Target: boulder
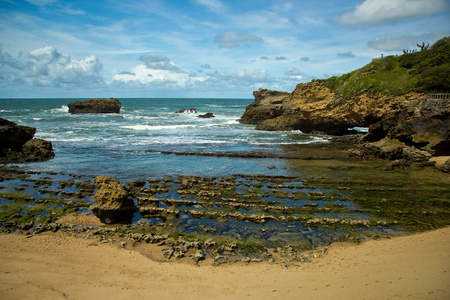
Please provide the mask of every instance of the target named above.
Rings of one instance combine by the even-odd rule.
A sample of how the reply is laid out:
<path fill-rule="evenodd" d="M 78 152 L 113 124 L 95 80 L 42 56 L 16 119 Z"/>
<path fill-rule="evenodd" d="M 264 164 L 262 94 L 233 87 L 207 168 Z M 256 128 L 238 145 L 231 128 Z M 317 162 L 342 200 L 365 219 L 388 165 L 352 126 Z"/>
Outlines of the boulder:
<path fill-rule="evenodd" d="M 106 176 L 98 176 L 94 178 L 95 185 L 98 189 L 92 198 L 97 202 L 90 207 L 93 213 L 99 218 L 102 223 L 111 224 L 121 222 L 131 222 L 134 213 L 137 209 L 131 196 L 125 186 L 120 184 L 119 180 Z"/>
<path fill-rule="evenodd" d="M 198 118 L 213 118 L 215 117 L 213 113 L 205 113 L 207 114 L 199 115 L 198 114 Z"/>
<path fill-rule="evenodd" d="M 52 143 L 43 139 L 33 138 L 24 144 L 22 148 L 22 152 L 24 156 L 24 160 L 28 162 L 35 161 L 40 161 L 53 158 L 55 155 L 52 148 Z"/>
<path fill-rule="evenodd" d="M 36 131 L 36 128 L 25 126 L 20 126 L 13 122 L 0 118 L 0 157 L 7 162 L 16 161 L 39 161 L 53 158 L 55 155 L 52 148 L 52 143 L 45 140 L 33 138 Z"/>
<path fill-rule="evenodd" d="M 79 114 L 100 113 L 120 113 L 121 105 L 120 100 L 113 98 L 104 99 L 94 98 L 89 100 L 81 101 L 76 101 L 68 104 L 69 109 L 69 113 L 74 114 Z"/>
<path fill-rule="evenodd" d="M 20 126 L 15 123 L 5 119 L 0 118 L 0 148 L 2 152 L 7 149 L 10 149 L 14 151 L 21 151 L 22 147 L 25 143 L 33 138 L 36 131 L 36 128 L 25 126 Z"/>

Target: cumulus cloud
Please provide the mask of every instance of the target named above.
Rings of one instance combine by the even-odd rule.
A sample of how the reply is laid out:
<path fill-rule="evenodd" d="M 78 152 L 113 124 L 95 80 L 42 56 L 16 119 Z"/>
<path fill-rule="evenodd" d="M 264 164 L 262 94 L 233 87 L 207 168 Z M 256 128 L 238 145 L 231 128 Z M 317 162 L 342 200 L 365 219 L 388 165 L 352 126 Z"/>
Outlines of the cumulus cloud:
<path fill-rule="evenodd" d="M 450 30 L 445 32 L 437 32 L 428 34 L 416 35 L 408 35 L 398 34 L 398 35 L 382 37 L 371 40 L 368 42 L 368 46 L 373 49 L 383 51 L 400 51 L 404 49 L 411 49 L 416 47 L 417 43 L 421 43 L 423 42 L 432 44 L 441 38 L 450 34 Z"/>
<path fill-rule="evenodd" d="M 161 70 L 168 70 L 176 72 L 180 70 L 180 68 L 171 62 L 170 59 L 164 56 L 160 55 L 156 53 L 149 53 L 142 55 L 139 59 L 143 62 L 144 62 L 145 66 L 150 69 Z"/>
<path fill-rule="evenodd" d="M 302 75 L 302 74 L 298 68 L 293 67 L 291 68 L 286 69 L 284 73 L 289 76 L 295 76 Z"/>
<path fill-rule="evenodd" d="M 311 60 L 309 57 L 302 57 L 301 56 L 300 61 L 305 62 L 307 62 Z"/>
<path fill-rule="evenodd" d="M 355 56 L 350 50 L 349 52 L 339 53 L 338 52 L 337 57 L 344 58 L 354 58 Z"/>
<path fill-rule="evenodd" d="M 103 79 L 100 74 L 103 66 L 97 57 L 92 55 L 80 60 L 74 60 L 67 54 L 58 52 L 56 48 L 51 46 L 44 46 L 44 47 L 32 50 L 24 60 L 13 58 L 9 53 L 5 52 L 0 47 L 0 72 L 7 75 L 2 78 L 0 82 L 1 86 L 23 84 L 27 85 L 38 86 L 56 87 L 65 86 L 85 86 L 93 84 L 103 83 Z"/>
<path fill-rule="evenodd" d="M 372 26 L 381 25 L 387 23 L 394 23 L 402 20 L 423 17 L 427 17 L 441 12 L 447 8 L 446 0 L 366 0 L 363 2 L 356 5 L 354 11 L 346 13 L 335 18 L 335 21 L 340 24 L 348 26 Z"/>
<path fill-rule="evenodd" d="M 221 1 L 215 0 L 194 0 L 194 3 L 201 5 L 206 7 L 215 13 L 219 13 L 223 12 L 225 7 L 224 6 Z"/>
<path fill-rule="evenodd" d="M 215 36 L 215 41 L 219 46 L 219 48 L 234 48 L 242 46 L 249 46 L 251 42 L 252 43 L 259 43 L 263 42 L 263 39 L 255 35 L 244 33 L 227 32 L 227 33 Z"/>

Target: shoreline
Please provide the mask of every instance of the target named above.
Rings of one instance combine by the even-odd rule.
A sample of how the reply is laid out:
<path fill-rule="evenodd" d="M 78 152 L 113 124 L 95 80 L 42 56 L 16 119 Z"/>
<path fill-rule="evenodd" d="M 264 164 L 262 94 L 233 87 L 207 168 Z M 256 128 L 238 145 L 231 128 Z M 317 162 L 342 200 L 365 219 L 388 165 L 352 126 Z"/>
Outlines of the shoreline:
<path fill-rule="evenodd" d="M 329 246 L 328 254 L 302 267 L 290 266 L 287 270 L 278 265 L 265 262 L 244 264 L 227 264 L 217 267 L 201 265 L 200 269 L 191 264 L 155 262 L 134 250 L 124 249 L 116 245 L 98 243 L 90 239 L 77 238 L 61 233 L 43 233 L 27 239 L 24 235 L 10 234 L 0 234 L 0 297 L 4 299 L 27 299 L 31 296 L 41 299 L 128 299 L 146 297 L 173 299 L 182 297 L 186 299 L 263 299 L 388 299 L 408 297 L 416 299 L 447 299 L 450 295 L 450 227 L 406 236 L 367 242 L 357 246 L 346 243 L 336 243 Z"/>

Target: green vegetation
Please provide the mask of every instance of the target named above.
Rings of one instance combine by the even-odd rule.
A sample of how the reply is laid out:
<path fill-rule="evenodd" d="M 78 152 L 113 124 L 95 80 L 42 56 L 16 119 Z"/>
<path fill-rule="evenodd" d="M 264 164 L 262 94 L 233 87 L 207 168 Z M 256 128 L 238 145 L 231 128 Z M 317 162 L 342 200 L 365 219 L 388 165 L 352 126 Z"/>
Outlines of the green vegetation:
<path fill-rule="evenodd" d="M 430 47 L 425 47 L 418 45 L 422 51 L 407 53 L 397 57 L 389 56 L 381 59 L 377 59 L 359 69 L 344 75 L 332 77 L 326 80 L 321 80 L 324 84 L 333 90 L 339 95 L 345 99 L 349 98 L 363 92 L 367 92 L 373 95 L 381 94 L 394 95 L 399 95 L 411 92 L 438 93 L 450 92 L 450 38 L 447 37 L 440 40 Z"/>

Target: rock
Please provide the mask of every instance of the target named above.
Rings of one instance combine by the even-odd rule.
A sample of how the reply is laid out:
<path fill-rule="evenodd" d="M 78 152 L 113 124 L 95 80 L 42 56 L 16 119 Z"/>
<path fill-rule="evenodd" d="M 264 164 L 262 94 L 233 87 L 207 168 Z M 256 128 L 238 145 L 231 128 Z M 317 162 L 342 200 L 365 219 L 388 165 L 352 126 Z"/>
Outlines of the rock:
<path fill-rule="evenodd" d="M 98 176 L 94 178 L 95 184 L 98 189 L 93 197 L 96 202 L 91 208 L 92 212 L 99 218 L 102 223 L 110 224 L 120 222 L 120 221 L 131 222 L 132 217 L 134 212 L 137 211 L 133 200 L 124 186 L 116 179 L 106 176 Z"/>
<path fill-rule="evenodd" d="M 48 141 L 41 139 L 33 138 L 24 144 L 22 148 L 22 152 L 24 156 L 24 160 L 29 162 L 34 161 L 40 161 L 53 158 L 55 155 L 52 148 L 52 143 Z"/>
<path fill-rule="evenodd" d="M 102 113 L 120 113 L 121 105 L 120 100 L 113 98 L 104 99 L 94 98 L 87 100 L 83 101 L 79 101 L 73 102 L 68 104 L 69 109 L 69 113 L 74 114 Z"/>
<path fill-rule="evenodd" d="M 177 113 L 198 113 L 198 111 L 194 108 L 190 108 L 192 109 L 184 109 L 174 112 Z"/>
<path fill-rule="evenodd" d="M 52 143 L 45 140 L 32 138 L 36 132 L 36 128 L 25 126 L 20 126 L 13 122 L 0 118 L 0 157 L 4 158 L 8 161 L 39 161 L 52 158 L 55 156 L 52 147 Z"/>
<path fill-rule="evenodd" d="M 240 120 L 240 123 L 247 124 L 252 124 L 256 125 L 265 120 L 274 118 L 281 115 L 283 113 L 282 106 L 283 100 L 291 94 L 287 92 L 274 91 L 265 89 L 259 89 L 258 91 L 254 91 L 253 95 L 255 98 L 255 102 L 247 106 L 246 110 Z"/>
<path fill-rule="evenodd" d="M 207 113 L 203 115 L 198 115 L 198 118 L 213 118 L 215 117 L 213 113 Z"/>
<path fill-rule="evenodd" d="M 440 169 L 441 171 L 446 173 L 450 173 L 450 159 L 449 159 L 447 160 L 446 160 L 444 164 L 441 165 Z"/>
<path fill-rule="evenodd" d="M 345 99 L 326 86 L 326 81 L 316 80 L 303 84 L 299 84 L 292 93 L 277 94 L 278 92 L 263 90 L 254 92 L 255 102 L 249 105 L 240 120 L 241 123 L 256 124 L 256 129 L 270 131 L 299 130 L 305 133 L 321 132 L 332 135 L 341 135 L 349 133 L 349 128 L 358 127 L 369 127 L 369 133 L 364 139 L 369 142 L 375 142 L 385 138 L 399 140 L 407 145 L 426 151 L 434 155 L 450 155 L 450 104 L 434 105 L 432 101 L 427 100 L 427 95 L 414 92 L 402 95 L 391 95 L 371 94 L 366 90 Z M 279 96 L 279 100 L 269 100 Z"/>
<path fill-rule="evenodd" d="M 373 159 L 378 158 L 392 160 L 399 160 L 411 162 L 424 162 L 429 160 L 431 156 L 428 152 L 408 146 L 401 142 L 397 140 L 384 139 L 376 142 L 370 142 L 357 145 L 352 148 L 348 150 L 350 157 L 356 157 L 362 159 Z M 402 165 L 407 165 L 404 163 L 399 164 L 394 164 L 391 166 L 396 167 Z"/>
<path fill-rule="evenodd" d="M 22 151 L 22 147 L 25 143 L 33 138 L 36 131 L 36 128 L 25 126 L 20 126 L 15 123 L 5 119 L 0 118 L 0 139 L 1 143 L 0 149 L 3 153 L 6 149 L 10 149 L 14 151 Z"/>
<path fill-rule="evenodd" d="M 196 265 L 198 266 L 198 263 L 199 261 L 204 259 L 205 257 L 201 249 L 198 249 L 195 253 L 193 257 L 193 259 Z"/>

